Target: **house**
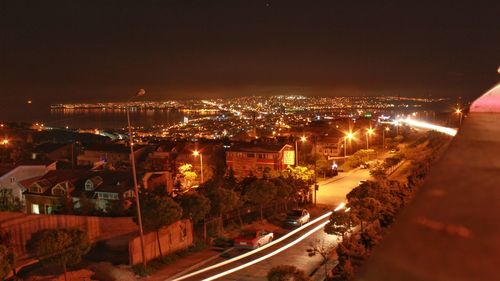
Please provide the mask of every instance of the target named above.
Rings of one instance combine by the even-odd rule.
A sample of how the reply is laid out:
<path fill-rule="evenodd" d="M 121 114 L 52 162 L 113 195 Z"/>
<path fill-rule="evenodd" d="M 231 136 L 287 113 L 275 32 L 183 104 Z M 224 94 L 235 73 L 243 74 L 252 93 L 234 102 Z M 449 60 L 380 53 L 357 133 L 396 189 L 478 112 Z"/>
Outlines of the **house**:
<path fill-rule="evenodd" d="M 343 156 L 343 143 L 344 139 L 343 135 L 338 134 L 337 136 L 325 136 L 317 138 L 315 142 L 315 148 L 314 148 L 316 153 L 323 156 L 327 158 Z"/>
<path fill-rule="evenodd" d="M 27 189 L 24 193 L 26 204 L 26 210 L 28 214 L 51 214 L 62 206 L 68 201 L 77 209 L 81 207 L 81 200 L 85 198 L 94 204 L 96 209 L 105 210 L 112 201 L 127 200 L 134 196 L 133 186 L 130 172 L 104 171 L 68 170 L 54 170 L 41 177 L 24 181 L 23 184 Z"/>
<path fill-rule="evenodd" d="M 175 176 L 176 174 L 169 171 L 158 171 L 154 172 L 146 172 L 142 178 L 143 184 L 144 189 L 148 190 L 156 190 L 161 187 L 164 188 L 164 191 L 169 194 L 173 192 L 175 181 Z"/>
<path fill-rule="evenodd" d="M 79 145 L 75 145 L 74 143 L 54 143 L 49 142 L 38 145 L 34 149 L 32 155 L 32 159 L 47 159 L 55 161 L 75 162 L 79 148 Z"/>
<path fill-rule="evenodd" d="M 15 165 L 0 166 L 0 189 L 7 189 L 12 191 L 13 196 L 18 198 L 22 201 L 24 201 L 23 193 L 26 189 L 21 183 L 21 182 L 29 179 L 41 177 L 48 172 L 56 169 L 56 162 L 51 161 L 37 160 L 29 160 L 20 162 Z"/>
<path fill-rule="evenodd" d="M 172 142 L 162 143 L 157 146 L 153 152 L 149 153 L 147 160 L 147 163 L 150 170 L 155 171 L 163 171 L 172 170 L 174 167 L 174 162 L 176 154 L 176 148 L 177 144 Z"/>
<path fill-rule="evenodd" d="M 284 170 L 289 165 L 295 165 L 295 152 L 293 146 L 286 144 L 258 144 L 244 143 L 231 146 L 230 148 L 226 150 L 226 164 L 228 168 L 233 170 L 236 177 L 243 177 L 253 175 L 260 177 L 262 177 L 265 171 L 272 172 L 278 172 Z"/>
<path fill-rule="evenodd" d="M 63 203 L 63 199 L 69 197 L 76 187 L 76 182 L 82 177 L 88 173 L 87 171 L 77 170 L 53 170 L 38 178 L 31 179 L 21 182 L 27 189 L 24 194 L 26 205 L 26 212 L 29 214 L 50 214 L 54 212 L 54 210 Z"/>
<path fill-rule="evenodd" d="M 107 163 L 114 167 L 118 167 L 124 165 L 130 165 L 130 148 L 124 144 L 114 143 L 108 143 L 106 144 L 96 144 L 85 146 L 82 154 L 77 156 L 77 162 L 78 166 L 96 167 Z M 135 159 L 139 162 L 144 157 L 148 150 L 148 146 L 142 146 L 136 145 L 134 151 Z"/>
<path fill-rule="evenodd" d="M 98 172 L 93 172 L 78 182 L 76 191 L 72 193 L 73 200 L 75 203 L 75 208 L 79 208 L 80 204 L 79 200 L 84 196 L 95 204 L 96 209 L 103 211 L 107 209 L 112 202 L 117 201 L 124 201 L 132 199 L 135 195 L 131 171 L 96 171 Z"/>

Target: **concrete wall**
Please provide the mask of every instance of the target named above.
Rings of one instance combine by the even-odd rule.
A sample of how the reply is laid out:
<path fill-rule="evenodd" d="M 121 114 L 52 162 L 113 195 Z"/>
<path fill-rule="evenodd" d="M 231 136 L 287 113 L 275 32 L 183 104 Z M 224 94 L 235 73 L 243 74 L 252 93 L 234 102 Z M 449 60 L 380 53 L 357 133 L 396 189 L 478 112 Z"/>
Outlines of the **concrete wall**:
<path fill-rule="evenodd" d="M 176 251 L 188 248 L 193 242 L 193 230 L 192 223 L 188 220 L 182 220 L 160 230 L 160 243 L 163 255 L 167 255 Z M 160 256 L 158 245 L 156 232 L 153 232 L 145 234 L 145 253 L 147 261 L 151 260 Z M 138 264 L 142 262 L 142 258 L 140 237 L 137 236 L 129 241 L 129 257 L 130 265 Z"/>

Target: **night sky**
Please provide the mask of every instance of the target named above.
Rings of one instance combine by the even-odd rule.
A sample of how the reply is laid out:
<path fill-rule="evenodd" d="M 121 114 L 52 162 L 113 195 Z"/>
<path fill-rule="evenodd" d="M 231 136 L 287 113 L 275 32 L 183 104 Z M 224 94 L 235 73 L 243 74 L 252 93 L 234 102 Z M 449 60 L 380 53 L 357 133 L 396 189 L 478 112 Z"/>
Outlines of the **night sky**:
<path fill-rule="evenodd" d="M 1 0 L 0 5 L 0 96 L 1 110 L 13 108 L 29 99 L 40 106 L 59 102 L 124 100 L 141 87 L 147 90 L 149 99 L 158 100 L 174 98 L 283 94 L 297 94 L 330 96 L 353 95 L 372 95 L 443 96 L 473 98 L 498 81 L 500 76 L 496 71 L 500 63 L 500 1 L 412 1 L 341 1 L 263 1 L 259 0 L 245 1 L 232 0 L 224 1 L 125 1 L 41 1 Z"/>

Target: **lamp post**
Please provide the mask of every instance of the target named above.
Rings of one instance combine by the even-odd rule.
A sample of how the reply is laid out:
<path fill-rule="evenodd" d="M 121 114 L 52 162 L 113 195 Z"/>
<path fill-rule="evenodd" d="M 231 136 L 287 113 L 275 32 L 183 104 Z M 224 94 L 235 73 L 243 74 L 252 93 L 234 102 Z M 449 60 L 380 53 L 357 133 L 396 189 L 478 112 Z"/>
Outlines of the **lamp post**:
<path fill-rule="evenodd" d="M 348 138 L 350 142 L 352 140 L 354 135 L 353 134 L 352 132 L 348 132 L 348 134 L 347 132 L 344 138 L 344 158 L 348 157 L 347 156 L 347 149 L 346 151 L 347 145 L 347 140 Z"/>
<path fill-rule="evenodd" d="M 386 130 L 387 132 L 391 129 L 389 127 L 385 127 L 383 131 L 383 145 L 382 149 L 385 149 L 385 134 Z"/>
<path fill-rule="evenodd" d="M 298 139 L 296 139 L 295 142 L 295 166 L 298 166 L 299 165 L 298 146 Z M 304 136 L 302 136 L 300 139 L 301 142 L 303 143 L 308 139 Z"/>
<path fill-rule="evenodd" d="M 374 134 L 374 130 L 371 128 L 369 128 L 368 130 L 367 128 L 366 137 L 367 151 L 369 148 L 369 137 Z"/>
<path fill-rule="evenodd" d="M 201 179 L 201 183 L 205 182 L 204 181 L 203 166 L 203 158 L 202 153 L 197 150 L 193 151 L 194 158 L 195 157 L 200 156 L 200 169 Z"/>
<path fill-rule="evenodd" d="M 459 125 L 461 128 L 462 120 L 462 110 L 459 108 L 457 108 L 455 112 L 457 115 L 458 113 L 459 121 Z"/>
<path fill-rule="evenodd" d="M 127 101 L 126 110 L 127 119 L 130 147 L 130 156 L 132 167 L 132 171 L 134 184 L 134 188 L 135 198 L 137 210 L 138 221 L 140 237 L 141 247 L 142 260 L 144 268 L 146 266 L 145 247 L 143 228 L 142 222 L 142 218 L 140 206 L 139 192 L 138 187 L 136 170 L 134 150 L 133 148 L 134 144 L 133 139 L 128 102 L 137 97 L 142 96 L 146 93 L 144 89 L 140 89 L 135 96 Z"/>

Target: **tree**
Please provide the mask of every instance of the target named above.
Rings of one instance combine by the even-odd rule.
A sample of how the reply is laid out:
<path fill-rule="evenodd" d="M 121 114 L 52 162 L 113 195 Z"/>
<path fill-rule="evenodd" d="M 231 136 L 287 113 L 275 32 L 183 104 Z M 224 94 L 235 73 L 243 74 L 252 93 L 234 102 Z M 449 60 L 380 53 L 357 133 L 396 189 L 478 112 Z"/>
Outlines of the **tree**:
<path fill-rule="evenodd" d="M 282 265 L 274 267 L 268 272 L 267 276 L 267 280 L 270 281 L 309 281 L 310 279 L 306 276 L 304 272 L 296 267 L 291 265 Z"/>
<path fill-rule="evenodd" d="M 211 205 L 211 211 L 213 215 L 219 217 L 219 232 L 223 227 L 223 215 L 230 211 L 234 210 L 238 206 L 240 198 L 237 193 L 231 190 L 218 187 L 214 187 L 216 188 L 211 188 L 206 191 L 206 196 L 210 199 Z"/>
<path fill-rule="evenodd" d="M 270 181 L 276 186 L 276 203 L 283 202 L 286 212 L 288 209 L 288 201 L 290 197 L 293 193 L 293 187 L 281 178 L 275 178 Z"/>
<path fill-rule="evenodd" d="M 314 176 L 314 171 L 307 168 L 308 167 L 302 166 L 295 166 L 297 167 L 288 166 L 286 170 L 283 171 L 283 175 L 286 177 L 291 177 L 295 179 L 302 180 L 306 182 L 308 182 L 312 180 Z"/>
<path fill-rule="evenodd" d="M 330 255 L 335 247 L 336 246 L 331 243 L 325 242 L 324 238 L 321 240 L 317 239 L 314 243 L 312 243 L 311 247 L 307 249 L 308 254 L 311 258 L 312 257 L 318 254 L 322 257 L 324 266 L 325 274 L 325 279 L 329 278 L 328 277 L 328 267 L 327 269 L 328 262 Z"/>
<path fill-rule="evenodd" d="M 154 194 L 148 193 L 140 194 L 141 216 L 144 230 L 149 232 L 154 231 L 156 232 L 158 247 L 161 256 L 163 256 L 161 246 L 159 232 L 162 227 L 168 226 L 180 219 L 182 215 L 182 209 L 171 197 L 160 197 Z M 137 216 L 137 212 L 134 212 L 134 222 L 138 223 Z"/>
<path fill-rule="evenodd" d="M 29 242 L 27 247 L 30 252 L 40 260 L 43 265 L 59 265 L 63 267 L 65 280 L 67 280 L 67 266 L 75 265 L 81 262 L 82 256 L 87 253 L 90 248 L 90 243 L 85 231 L 75 228 L 69 228 L 65 229 L 54 229 L 44 230 L 34 234 Z"/>
<path fill-rule="evenodd" d="M 6 246 L 0 244 L 0 279 L 3 280 L 6 278 L 13 269 L 13 257 L 12 255 Z"/>
<path fill-rule="evenodd" d="M 263 215 L 263 209 L 264 205 L 271 203 L 275 199 L 277 191 L 276 186 L 272 183 L 268 181 L 264 180 L 256 180 L 250 187 L 248 192 L 246 196 L 250 202 L 254 203 L 259 205 L 261 221 L 263 221 L 264 216 Z"/>
<path fill-rule="evenodd" d="M 197 178 L 197 174 L 193 171 L 192 170 L 192 165 L 190 164 L 184 164 L 179 167 L 179 171 L 185 181 L 185 186 L 188 187 L 190 186 L 191 182 L 195 180 Z"/>
<path fill-rule="evenodd" d="M 193 191 L 185 194 L 181 196 L 180 201 L 180 205 L 183 211 L 183 217 L 190 219 L 195 223 L 196 223 L 204 219 L 211 209 L 210 200 L 202 194 L 198 192 Z"/>
<path fill-rule="evenodd" d="M 375 199 L 370 197 L 366 197 L 366 198 L 350 200 L 348 205 L 355 216 L 359 219 L 361 226 L 361 232 L 365 231 L 364 230 L 364 223 L 372 222 L 380 217 L 380 213 L 382 206 L 379 201 Z"/>
<path fill-rule="evenodd" d="M 315 163 L 316 167 L 316 172 L 318 173 L 322 173 L 324 178 L 326 177 L 326 172 L 331 169 L 331 167 L 326 159 L 322 158 L 319 159 L 315 161 L 317 162 Z"/>
<path fill-rule="evenodd" d="M 0 211 L 14 211 L 18 212 L 23 210 L 23 205 L 20 199 L 14 196 L 11 189 L 0 189 Z"/>
<path fill-rule="evenodd" d="M 344 210 L 338 210 L 340 211 L 335 211 L 331 214 L 330 219 L 328 223 L 325 227 L 325 232 L 329 234 L 334 235 L 340 236 L 343 240 L 346 234 L 350 232 L 352 228 L 356 225 L 356 218 L 351 212 L 347 212 Z"/>
<path fill-rule="evenodd" d="M 363 245 L 358 242 L 355 237 L 352 236 L 347 239 L 345 239 L 337 246 L 336 251 L 338 262 L 337 266 L 333 269 L 333 280 L 351 280 L 354 275 L 354 268 L 359 267 L 362 263 L 367 257 L 368 253 Z"/>

